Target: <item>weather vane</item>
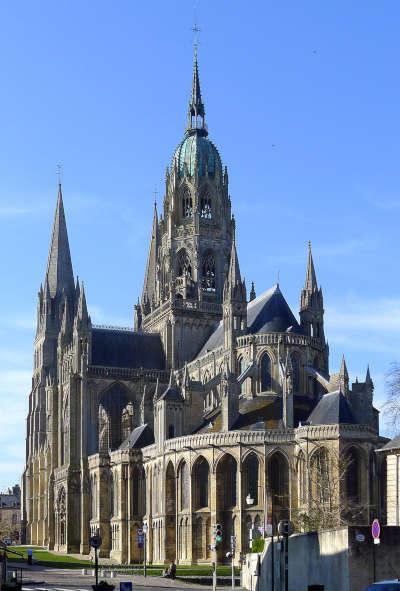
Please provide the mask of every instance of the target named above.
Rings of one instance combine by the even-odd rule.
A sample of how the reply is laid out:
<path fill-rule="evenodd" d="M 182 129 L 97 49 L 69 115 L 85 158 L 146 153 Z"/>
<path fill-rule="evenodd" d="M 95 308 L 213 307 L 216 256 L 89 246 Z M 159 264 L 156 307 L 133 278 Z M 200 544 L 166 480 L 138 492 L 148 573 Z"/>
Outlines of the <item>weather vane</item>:
<path fill-rule="evenodd" d="M 157 201 L 158 193 L 157 188 L 155 188 L 153 193 L 154 197 L 154 206 L 157 207 Z"/>

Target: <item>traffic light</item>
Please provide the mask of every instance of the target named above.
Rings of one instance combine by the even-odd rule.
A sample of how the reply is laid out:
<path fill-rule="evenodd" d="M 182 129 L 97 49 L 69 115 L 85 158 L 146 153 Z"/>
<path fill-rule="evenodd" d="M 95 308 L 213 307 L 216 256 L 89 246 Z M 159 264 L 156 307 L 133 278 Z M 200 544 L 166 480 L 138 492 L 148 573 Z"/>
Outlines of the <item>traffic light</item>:
<path fill-rule="evenodd" d="M 219 523 L 217 523 L 215 527 L 215 542 L 218 543 L 222 542 L 223 537 L 222 534 L 222 525 Z"/>

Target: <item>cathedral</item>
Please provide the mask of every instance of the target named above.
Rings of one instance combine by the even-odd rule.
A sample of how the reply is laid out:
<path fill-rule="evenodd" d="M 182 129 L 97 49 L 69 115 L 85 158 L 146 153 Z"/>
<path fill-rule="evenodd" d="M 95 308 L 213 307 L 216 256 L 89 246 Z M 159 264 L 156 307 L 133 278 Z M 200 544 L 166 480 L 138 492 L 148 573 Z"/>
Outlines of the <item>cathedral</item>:
<path fill-rule="evenodd" d="M 234 560 L 249 549 L 251 537 L 274 531 L 279 520 L 309 514 L 313 505 L 355 509 L 351 515 L 366 524 L 372 515 L 382 517 L 383 487 L 379 483 L 380 466 L 374 451 L 386 442 L 379 434 L 379 415 L 373 404 L 373 383 L 368 369 L 364 380 L 350 384 L 344 357 L 339 372 L 330 372 L 329 349 L 324 330 L 324 303 L 309 245 L 298 316 L 293 313 L 277 283 L 256 296 L 254 285 L 246 286 L 238 259 L 228 173 L 216 146 L 209 138 L 196 54 L 185 133 L 166 172 L 162 212 L 155 205 L 142 293 L 135 306 L 134 327 L 97 326 L 90 321 L 83 284 L 74 278 L 60 183 L 46 273 L 38 294 L 33 376 L 27 421 L 26 464 L 23 476 L 23 530 L 26 542 L 60 551 L 89 554 L 89 536 L 99 530 L 102 540 L 100 555 L 120 563 L 137 563 L 143 558 L 137 533 L 145 524 L 147 560 L 158 565 L 174 559 L 180 564 L 222 561 L 235 536 Z M 222 526 L 222 541 L 215 549 L 213 535 L 216 523 Z M 336 458 L 349 458 L 343 473 Z"/>

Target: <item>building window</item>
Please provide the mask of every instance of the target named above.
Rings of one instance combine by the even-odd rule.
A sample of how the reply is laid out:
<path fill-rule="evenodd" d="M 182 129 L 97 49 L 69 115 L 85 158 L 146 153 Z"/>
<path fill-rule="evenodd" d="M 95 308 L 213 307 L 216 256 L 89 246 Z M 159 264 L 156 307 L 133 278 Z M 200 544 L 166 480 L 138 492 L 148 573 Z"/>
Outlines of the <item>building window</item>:
<path fill-rule="evenodd" d="M 271 390 L 272 383 L 271 372 L 271 361 L 269 356 L 266 352 L 262 357 L 260 366 L 261 380 L 261 391 L 267 391 Z"/>
<path fill-rule="evenodd" d="M 181 510 L 189 509 L 190 480 L 189 468 L 185 461 L 183 462 L 180 469 L 180 486 L 181 506 Z"/>
<path fill-rule="evenodd" d="M 168 438 L 170 439 L 174 438 L 175 434 L 175 432 L 174 425 L 170 424 L 168 428 Z"/>
<path fill-rule="evenodd" d="M 211 199 L 208 194 L 206 194 L 202 196 L 200 203 L 200 215 L 202 219 L 212 219 L 212 208 Z"/>
<path fill-rule="evenodd" d="M 192 272 L 191 263 L 189 258 L 185 250 L 183 250 L 179 252 L 178 257 L 178 264 L 177 273 L 179 277 L 184 277 L 182 276 L 190 277 L 191 279 Z"/>
<path fill-rule="evenodd" d="M 193 205 L 192 198 L 189 191 L 187 190 L 186 190 L 183 195 L 182 200 L 182 216 L 183 218 L 187 218 L 192 217 L 193 213 Z"/>
<path fill-rule="evenodd" d="M 215 265 L 215 257 L 211 254 L 207 254 L 203 260 L 202 267 L 202 287 L 204 291 L 211 292 L 215 292 L 216 284 L 215 280 L 216 276 Z"/>
<path fill-rule="evenodd" d="M 293 389 L 295 393 L 299 392 L 300 388 L 300 362 L 299 358 L 297 354 L 292 354 L 291 356 L 291 360 L 293 372 Z"/>

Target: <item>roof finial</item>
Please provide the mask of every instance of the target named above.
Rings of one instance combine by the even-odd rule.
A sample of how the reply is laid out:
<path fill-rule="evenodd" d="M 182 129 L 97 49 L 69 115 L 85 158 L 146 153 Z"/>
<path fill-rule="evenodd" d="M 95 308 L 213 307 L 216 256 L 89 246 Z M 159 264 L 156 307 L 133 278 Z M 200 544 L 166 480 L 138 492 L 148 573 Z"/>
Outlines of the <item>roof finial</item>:
<path fill-rule="evenodd" d="M 197 26 L 196 22 L 196 18 L 191 30 L 194 33 L 193 44 L 195 61 L 197 61 L 197 57 L 199 42 L 199 34 L 202 30 Z"/>
<path fill-rule="evenodd" d="M 58 163 L 56 169 L 57 167 L 57 176 L 58 186 L 61 186 L 62 174 L 62 164 L 60 163 Z"/>
<path fill-rule="evenodd" d="M 207 135 L 207 130 L 205 122 L 205 110 L 201 94 L 198 67 L 198 47 L 199 43 L 198 36 L 200 29 L 195 23 L 192 28 L 194 35 L 194 40 L 193 44 L 194 48 L 194 63 L 191 98 L 189 104 L 188 117 L 187 132 L 194 131 L 203 135 Z"/>

